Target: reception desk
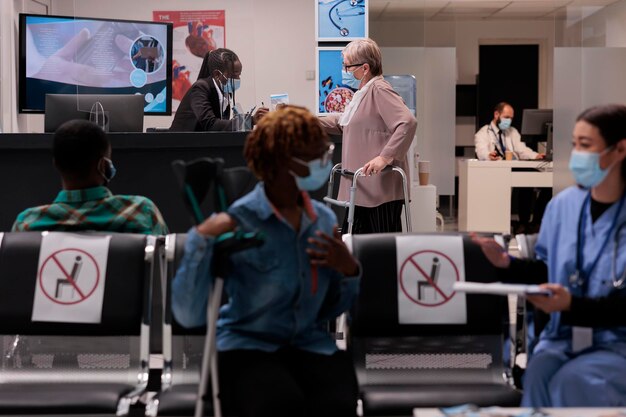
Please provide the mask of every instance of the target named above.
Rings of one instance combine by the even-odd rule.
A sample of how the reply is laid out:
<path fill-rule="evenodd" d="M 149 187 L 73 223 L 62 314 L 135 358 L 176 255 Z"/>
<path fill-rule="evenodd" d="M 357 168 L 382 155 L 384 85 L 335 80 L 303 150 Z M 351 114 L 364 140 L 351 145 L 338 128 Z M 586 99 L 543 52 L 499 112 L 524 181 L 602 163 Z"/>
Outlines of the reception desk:
<path fill-rule="evenodd" d="M 552 163 L 543 161 L 481 161 L 473 159 L 459 160 L 459 211 L 458 218 L 460 231 L 510 233 L 511 223 L 511 192 L 513 187 L 545 187 L 552 188 L 553 184 L 552 173 Z"/>
<path fill-rule="evenodd" d="M 187 161 L 202 157 L 222 157 L 227 167 L 244 166 L 243 149 L 247 132 L 171 132 L 160 133 L 113 133 L 109 135 L 112 146 L 112 159 L 117 169 L 117 174 L 109 186 L 115 194 L 133 194 L 146 196 L 154 201 L 162 213 L 171 232 L 185 232 L 192 224 L 183 204 L 171 166 L 172 160 L 181 159 Z M 0 134 L 0 177 L 2 182 L 0 205 L 0 231 L 6 231 L 10 229 L 18 213 L 26 208 L 51 203 L 61 188 L 61 179 L 52 162 L 52 134 Z M 332 137 L 335 147 L 334 159 L 338 162 L 341 156 L 341 137 Z M 324 190 L 312 194 L 314 198 L 322 199 Z"/>

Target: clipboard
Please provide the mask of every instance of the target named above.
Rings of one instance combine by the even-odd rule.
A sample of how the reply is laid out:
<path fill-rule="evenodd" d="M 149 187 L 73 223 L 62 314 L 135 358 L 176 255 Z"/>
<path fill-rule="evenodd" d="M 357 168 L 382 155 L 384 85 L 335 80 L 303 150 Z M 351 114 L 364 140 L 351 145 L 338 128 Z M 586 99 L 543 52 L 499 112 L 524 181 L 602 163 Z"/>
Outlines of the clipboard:
<path fill-rule="evenodd" d="M 457 282 L 453 284 L 453 290 L 459 292 L 482 294 L 501 295 L 516 295 L 520 296 L 533 295 L 538 295 L 551 296 L 552 292 L 537 285 L 513 284 L 507 284 L 498 282 L 492 283 L 466 282 Z"/>

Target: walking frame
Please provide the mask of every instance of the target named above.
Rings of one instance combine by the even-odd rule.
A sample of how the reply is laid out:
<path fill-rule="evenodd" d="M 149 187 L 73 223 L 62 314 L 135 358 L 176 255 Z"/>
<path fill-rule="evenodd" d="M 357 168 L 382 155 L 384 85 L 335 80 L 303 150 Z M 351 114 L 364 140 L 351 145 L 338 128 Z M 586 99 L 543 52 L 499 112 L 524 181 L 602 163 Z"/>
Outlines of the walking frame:
<path fill-rule="evenodd" d="M 332 168 L 329 179 L 327 195 L 324 199 L 328 206 L 334 205 L 346 208 L 348 209 L 348 220 L 347 218 L 348 228 L 347 233 L 351 235 L 354 222 L 355 200 L 357 189 L 357 181 L 359 177 L 364 176 L 362 167 L 358 169 L 354 172 L 342 169 L 340 162 Z M 409 200 L 407 176 L 403 169 L 397 166 L 389 165 L 380 172 L 387 172 L 392 171 L 397 173 L 401 176 L 403 185 L 404 207 L 406 225 L 407 233 L 412 231 L 410 212 L 410 204 Z M 332 198 L 334 190 L 334 180 L 336 173 L 347 178 L 352 178 L 352 183 L 349 192 L 349 201 L 344 201 Z"/>

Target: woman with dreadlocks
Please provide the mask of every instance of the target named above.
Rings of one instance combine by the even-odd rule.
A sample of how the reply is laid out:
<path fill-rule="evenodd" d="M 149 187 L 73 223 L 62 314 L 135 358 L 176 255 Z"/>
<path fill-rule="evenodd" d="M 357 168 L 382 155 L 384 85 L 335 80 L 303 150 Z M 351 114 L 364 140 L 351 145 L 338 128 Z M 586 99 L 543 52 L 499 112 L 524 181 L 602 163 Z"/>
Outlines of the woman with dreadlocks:
<path fill-rule="evenodd" d="M 220 48 L 209 52 L 205 55 L 197 80 L 187 92 L 180 103 L 169 131 L 230 131 L 235 130 L 235 121 L 231 117 L 232 109 L 235 103 L 235 93 L 240 85 L 240 77 L 242 70 L 242 65 L 237 55 L 230 49 Z M 253 117 L 253 125 L 269 110 L 262 107 L 257 110 Z"/>
<path fill-rule="evenodd" d="M 359 287 L 359 266 L 339 237 L 335 214 L 323 204 L 310 198 L 307 192 L 325 185 L 331 169 L 333 147 L 316 117 L 304 108 L 287 105 L 266 115 L 247 138 L 244 153 L 249 167 L 261 180 L 254 190 L 233 204 L 228 211 L 215 215 L 189 231 L 183 259 L 172 284 L 172 309 L 177 321 L 184 326 L 193 327 L 205 324 L 208 293 L 213 278 L 210 267 L 215 237 L 237 228 L 265 233 L 266 239 L 262 246 L 231 255 L 232 271 L 224 280 L 229 302 L 219 310 L 217 337 L 220 395 L 225 416 L 355 416 L 358 391 L 355 373 L 350 359 L 345 351 L 339 351 L 324 324 L 350 308 Z"/>

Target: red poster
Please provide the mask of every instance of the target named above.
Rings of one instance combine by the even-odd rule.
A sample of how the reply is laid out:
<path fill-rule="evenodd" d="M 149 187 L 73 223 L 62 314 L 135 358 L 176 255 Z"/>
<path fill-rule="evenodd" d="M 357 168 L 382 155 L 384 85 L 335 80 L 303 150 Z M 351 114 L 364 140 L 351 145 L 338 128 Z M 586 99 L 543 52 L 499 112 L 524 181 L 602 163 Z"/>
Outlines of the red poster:
<path fill-rule="evenodd" d="M 172 111 L 175 111 L 187 91 L 195 81 L 198 75 L 204 55 L 211 50 L 225 47 L 225 10 L 204 11 L 195 10 L 191 11 L 153 11 L 153 21 L 173 23 L 172 98 Z"/>

